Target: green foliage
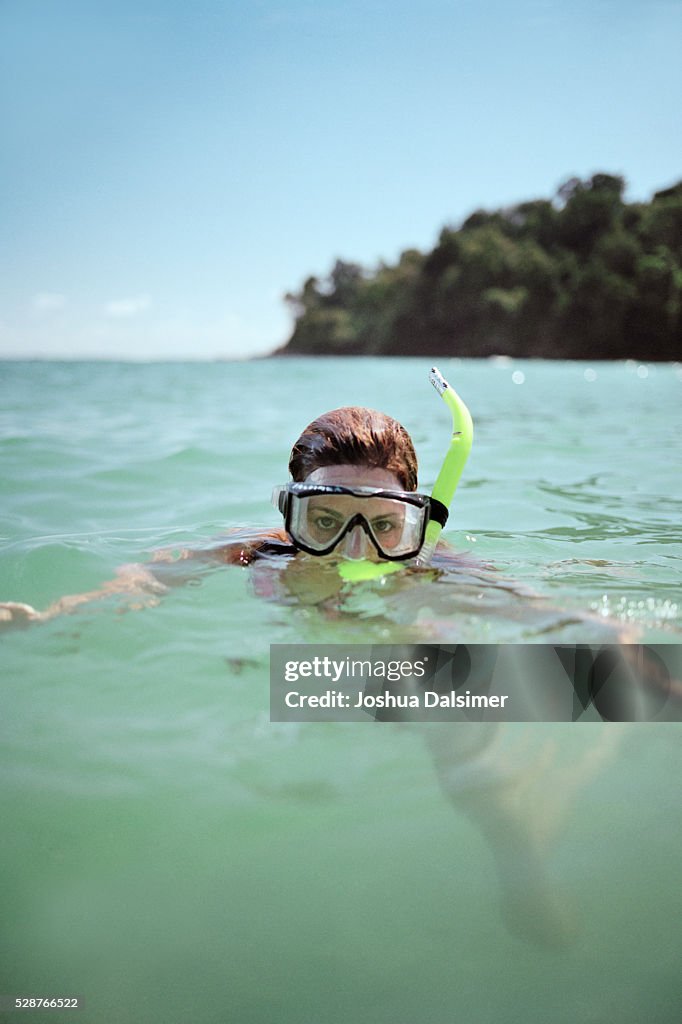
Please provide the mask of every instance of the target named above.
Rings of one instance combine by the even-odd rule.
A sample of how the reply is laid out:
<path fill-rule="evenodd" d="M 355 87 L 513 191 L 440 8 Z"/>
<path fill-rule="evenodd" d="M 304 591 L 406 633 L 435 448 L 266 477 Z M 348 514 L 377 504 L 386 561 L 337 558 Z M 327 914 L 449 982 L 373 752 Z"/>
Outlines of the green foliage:
<path fill-rule="evenodd" d="M 286 296 L 296 320 L 293 334 L 282 352 L 289 354 L 413 354 L 476 356 L 503 354 L 549 358 L 611 358 L 682 359 L 682 182 L 655 194 L 650 203 L 627 204 L 624 200 L 624 178 L 599 172 L 587 180 L 568 179 L 552 200 L 540 199 L 497 211 L 476 210 L 459 228 L 444 227 L 433 250 L 424 254 L 413 249 L 403 252 L 395 266 L 382 263 L 372 271 L 338 259 L 327 279 L 308 277 L 300 292 Z"/>

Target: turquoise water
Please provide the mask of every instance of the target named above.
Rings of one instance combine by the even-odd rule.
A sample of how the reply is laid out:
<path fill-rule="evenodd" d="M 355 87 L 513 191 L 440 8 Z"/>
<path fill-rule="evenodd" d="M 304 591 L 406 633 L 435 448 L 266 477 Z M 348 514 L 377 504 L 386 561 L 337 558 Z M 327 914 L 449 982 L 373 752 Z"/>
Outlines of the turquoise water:
<path fill-rule="evenodd" d="M 586 640 L 617 635 L 664 643 L 682 640 L 682 370 L 668 365 L 501 362 L 442 363 L 474 413 L 476 439 L 447 535 L 456 550 L 470 552 L 472 564 L 437 580 L 393 577 L 318 606 L 315 588 L 260 597 L 263 571 L 221 567 L 171 591 L 157 606 L 134 609 L 120 596 L 0 639 L 3 660 L 1 834 L 4 894 L 0 993 L 80 994 L 87 1003 L 81 1022 L 423 1022 L 680 1020 L 679 726 L 508 725 L 493 737 L 457 727 L 439 753 L 432 734 L 386 725 L 275 725 L 268 723 L 268 647 L 271 642 Z M 448 415 L 426 381 L 427 360 L 289 360 L 233 364 L 3 363 L 0 426 L 3 502 L 0 598 L 43 607 L 60 596 L 94 589 L 122 564 L 146 560 L 157 547 L 206 544 L 231 525 L 278 523 L 269 501 L 271 485 L 285 481 L 288 449 L 304 425 L 323 410 L 345 404 L 373 405 L 401 419 L 416 441 L 423 489 L 433 483 L 448 437 Z"/>

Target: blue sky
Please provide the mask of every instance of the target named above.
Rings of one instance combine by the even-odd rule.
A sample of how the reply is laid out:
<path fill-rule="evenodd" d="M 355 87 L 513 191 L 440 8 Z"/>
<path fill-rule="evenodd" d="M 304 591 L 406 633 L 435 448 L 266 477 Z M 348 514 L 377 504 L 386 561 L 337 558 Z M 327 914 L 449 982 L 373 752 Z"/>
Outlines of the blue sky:
<path fill-rule="evenodd" d="M 261 354 L 285 342 L 292 324 L 282 298 L 311 274 L 326 275 L 337 257 L 369 265 L 394 260 L 405 247 L 431 248 L 443 224 L 456 224 L 476 207 L 492 208 L 551 194 L 566 177 L 602 170 L 626 175 L 630 199 L 643 199 L 681 178 L 682 4 L 677 0 L 518 0 L 514 3 L 465 0 L 331 0 L 234 0 L 78 2 L 74 0 L 4 0 L 0 5 L 3 243 L 0 256 L 0 355 L 133 358 L 228 357 Z"/>

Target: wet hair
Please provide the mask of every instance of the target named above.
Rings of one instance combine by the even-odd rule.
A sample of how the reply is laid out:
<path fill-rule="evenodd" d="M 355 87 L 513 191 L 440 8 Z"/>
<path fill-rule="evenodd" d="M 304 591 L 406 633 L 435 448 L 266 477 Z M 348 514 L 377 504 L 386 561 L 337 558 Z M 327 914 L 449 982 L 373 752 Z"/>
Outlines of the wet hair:
<path fill-rule="evenodd" d="M 398 477 L 404 490 L 413 492 L 417 487 L 417 458 L 410 435 L 399 422 L 381 412 L 361 407 L 344 407 L 324 414 L 308 425 L 294 445 L 290 456 L 289 469 L 294 482 L 303 482 L 318 468 L 340 465 L 349 465 L 387 470 Z"/>

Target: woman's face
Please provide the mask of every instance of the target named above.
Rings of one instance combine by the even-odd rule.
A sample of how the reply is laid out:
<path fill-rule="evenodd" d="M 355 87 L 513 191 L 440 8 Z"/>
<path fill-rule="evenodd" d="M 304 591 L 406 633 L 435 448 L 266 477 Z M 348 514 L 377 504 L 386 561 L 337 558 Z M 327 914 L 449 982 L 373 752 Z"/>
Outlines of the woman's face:
<path fill-rule="evenodd" d="M 372 468 L 350 465 L 335 465 L 317 469 L 306 479 L 306 483 L 325 485 L 339 485 L 349 487 L 374 487 L 380 489 L 403 491 L 403 486 L 397 475 L 381 468 Z M 382 560 L 363 528 L 358 524 L 349 533 L 345 535 L 328 558 L 342 557 L 355 560 L 365 559 L 376 562 Z M 347 514 L 352 514 L 363 509 L 362 505 L 350 495 L 341 499 L 336 499 L 337 507 L 339 503 L 348 502 Z M 382 540 L 390 550 L 390 529 L 389 508 L 393 515 L 393 507 L 388 503 L 386 510 L 386 522 L 379 525 L 386 531 Z M 381 498 L 371 499 L 373 503 L 371 511 L 372 518 L 376 521 L 382 516 Z M 318 511 L 320 519 L 320 528 L 324 528 L 324 499 L 320 498 L 320 507 Z M 311 514 L 316 514 L 315 506 L 311 504 Z"/>

